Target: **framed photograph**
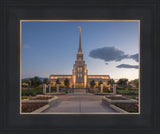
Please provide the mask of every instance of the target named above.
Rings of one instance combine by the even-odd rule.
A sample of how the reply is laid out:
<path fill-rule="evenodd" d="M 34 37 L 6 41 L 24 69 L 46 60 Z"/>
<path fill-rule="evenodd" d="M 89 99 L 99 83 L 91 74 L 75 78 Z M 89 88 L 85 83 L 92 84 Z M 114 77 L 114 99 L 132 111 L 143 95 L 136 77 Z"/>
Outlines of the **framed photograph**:
<path fill-rule="evenodd" d="M 7 1 L 3 0 L 0 8 L 1 12 L 0 26 L 1 32 L 1 81 L 0 98 L 1 102 L 0 109 L 0 132 L 8 134 L 13 133 L 90 133 L 94 134 L 98 133 L 131 134 L 135 133 L 139 134 L 143 133 L 154 134 L 160 133 L 160 118 L 159 114 L 160 110 L 159 103 L 159 63 L 160 52 L 159 45 L 159 2 L 157 1 L 109 1 L 110 0 L 96 2 L 94 1 L 35 1 Z"/>
<path fill-rule="evenodd" d="M 62 20 L 20 20 L 21 54 L 21 64 L 22 72 L 21 70 L 20 105 L 20 113 L 23 114 L 140 114 L 140 101 L 139 76 L 140 24 L 140 20 Z M 72 64 L 75 58 L 75 62 L 73 66 Z M 73 67 L 72 71 L 68 70 Z M 86 57 L 87 62 L 84 61 Z M 129 42 L 132 42 L 129 46 Z"/>

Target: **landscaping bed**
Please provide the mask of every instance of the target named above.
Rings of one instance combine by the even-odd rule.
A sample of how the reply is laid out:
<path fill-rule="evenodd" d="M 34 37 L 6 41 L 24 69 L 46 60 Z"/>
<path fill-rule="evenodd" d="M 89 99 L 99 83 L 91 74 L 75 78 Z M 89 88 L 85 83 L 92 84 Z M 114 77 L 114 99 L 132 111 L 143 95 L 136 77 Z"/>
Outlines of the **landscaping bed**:
<path fill-rule="evenodd" d="M 116 104 L 113 104 L 116 106 L 128 112 L 135 113 L 139 112 L 138 111 L 138 104 L 137 103 L 125 104 L 127 103 L 123 104 L 118 104 L 120 103 Z"/>
<path fill-rule="evenodd" d="M 57 96 L 50 96 L 42 95 L 38 95 L 35 97 L 31 97 L 33 98 L 21 100 L 22 108 L 22 113 L 26 113 L 30 112 L 35 113 L 39 113 L 43 111 L 49 107 L 51 105 L 57 102 L 58 98 Z"/>
<path fill-rule="evenodd" d="M 44 106 L 45 105 L 47 104 L 43 104 L 37 103 L 35 104 L 22 104 L 22 113 L 29 113 L 34 111 Z"/>
<path fill-rule="evenodd" d="M 102 102 L 108 104 L 108 105 L 112 104 L 121 103 L 138 103 L 138 101 L 133 99 L 129 99 L 119 95 L 108 95 L 110 96 L 105 96 L 102 98 Z"/>

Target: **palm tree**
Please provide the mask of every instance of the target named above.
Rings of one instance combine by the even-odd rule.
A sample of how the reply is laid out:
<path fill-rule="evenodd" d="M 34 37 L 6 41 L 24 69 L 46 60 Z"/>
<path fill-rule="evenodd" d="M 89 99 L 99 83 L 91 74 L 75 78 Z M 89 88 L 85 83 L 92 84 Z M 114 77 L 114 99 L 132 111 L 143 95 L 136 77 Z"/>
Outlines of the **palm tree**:
<path fill-rule="evenodd" d="M 101 82 L 100 80 L 99 82 L 98 86 L 99 85 L 103 84 L 102 80 Z"/>
<path fill-rule="evenodd" d="M 50 84 L 50 82 L 48 78 L 45 78 L 43 81 L 43 83 L 48 84 Z"/>
<path fill-rule="evenodd" d="M 120 79 L 119 79 L 117 83 L 119 86 L 126 87 L 127 85 L 128 79 L 124 78 Z"/>
<path fill-rule="evenodd" d="M 64 84 L 66 87 L 66 93 L 68 93 L 69 81 L 67 78 L 64 80 Z"/>
<path fill-rule="evenodd" d="M 34 78 L 30 79 L 31 81 L 31 85 L 35 87 L 40 86 L 38 85 L 42 84 L 42 82 L 36 75 Z"/>
<path fill-rule="evenodd" d="M 93 79 L 90 83 L 90 85 L 93 89 L 96 84 L 94 80 Z"/>
<path fill-rule="evenodd" d="M 69 87 L 69 80 L 66 78 L 64 81 L 65 86 L 68 87 Z"/>
<path fill-rule="evenodd" d="M 113 79 L 109 79 L 111 80 L 108 80 L 107 84 L 113 86 L 114 83 L 115 85 L 115 81 Z"/>
<path fill-rule="evenodd" d="M 60 82 L 58 78 L 56 81 L 56 84 L 60 84 Z"/>

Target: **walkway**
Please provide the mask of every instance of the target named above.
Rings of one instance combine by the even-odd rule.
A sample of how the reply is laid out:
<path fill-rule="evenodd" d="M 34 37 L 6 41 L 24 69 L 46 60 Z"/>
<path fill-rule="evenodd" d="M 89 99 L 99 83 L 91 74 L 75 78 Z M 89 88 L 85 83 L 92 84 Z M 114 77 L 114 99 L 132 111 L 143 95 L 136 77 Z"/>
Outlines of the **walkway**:
<path fill-rule="evenodd" d="M 43 112 L 52 113 L 113 113 L 117 112 L 115 111 L 108 106 L 102 103 L 102 96 L 97 96 L 92 94 L 86 93 L 77 93 L 77 92 L 73 94 L 61 95 L 63 96 L 58 96 L 59 98 L 58 102 L 50 107 L 46 110 Z"/>

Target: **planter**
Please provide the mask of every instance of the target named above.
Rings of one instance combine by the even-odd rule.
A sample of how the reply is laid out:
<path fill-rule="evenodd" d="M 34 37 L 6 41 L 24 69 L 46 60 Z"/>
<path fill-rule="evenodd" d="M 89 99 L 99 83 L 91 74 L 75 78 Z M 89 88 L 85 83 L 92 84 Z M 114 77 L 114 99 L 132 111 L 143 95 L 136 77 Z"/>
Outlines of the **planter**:
<path fill-rule="evenodd" d="M 113 93 L 96 93 L 93 95 L 116 95 Z"/>
<path fill-rule="evenodd" d="M 128 112 L 114 105 L 110 104 L 110 107 L 116 111 L 120 113 L 128 113 Z"/>
<path fill-rule="evenodd" d="M 26 99 L 21 101 L 22 104 L 27 104 L 38 103 L 42 103 L 49 104 L 58 99 L 58 97 L 57 96 L 53 96 L 55 97 L 47 100 L 34 100 Z M 36 98 L 35 96 L 34 98 Z"/>
<path fill-rule="evenodd" d="M 102 99 L 102 103 L 103 102 L 107 104 L 111 104 L 120 103 L 138 103 L 138 101 L 136 100 L 131 99 L 121 100 L 112 100 L 108 98 L 106 98 L 105 95 Z"/>
<path fill-rule="evenodd" d="M 50 104 L 49 106 L 48 104 L 30 113 L 35 114 L 40 113 L 47 109 L 48 107 L 49 109 Z"/>
<path fill-rule="evenodd" d="M 65 95 L 67 93 L 63 92 L 58 92 L 54 93 L 46 93 L 46 95 Z"/>
<path fill-rule="evenodd" d="M 58 97 L 57 96 L 53 96 L 55 97 L 47 100 L 34 100 L 26 99 L 21 101 L 22 104 L 46 104 L 44 106 L 40 108 L 35 110 L 36 111 L 30 112 L 33 113 L 39 113 L 45 110 L 50 106 L 56 103 L 58 99 Z M 36 98 L 35 96 L 34 98 Z"/>
<path fill-rule="evenodd" d="M 116 111 L 120 113 L 128 113 L 130 112 L 126 111 L 123 109 L 115 105 L 118 104 L 123 104 L 121 105 L 128 104 L 126 105 L 130 104 L 128 105 L 138 103 L 138 101 L 136 100 L 131 99 L 127 99 L 122 97 L 124 99 L 120 100 L 113 100 L 109 98 L 106 98 L 105 95 L 102 99 L 102 101 L 103 103 L 108 105 L 110 107 Z M 117 96 L 112 96 L 115 97 Z M 119 97 L 121 97 L 120 95 Z"/>

